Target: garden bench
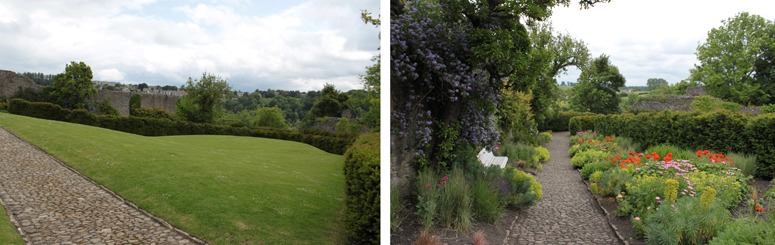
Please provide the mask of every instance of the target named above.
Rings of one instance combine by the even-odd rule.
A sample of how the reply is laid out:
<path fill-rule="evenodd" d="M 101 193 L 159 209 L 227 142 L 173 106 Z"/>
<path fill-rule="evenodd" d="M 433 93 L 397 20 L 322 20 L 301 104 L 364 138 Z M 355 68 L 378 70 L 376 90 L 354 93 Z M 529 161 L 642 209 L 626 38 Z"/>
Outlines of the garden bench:
<path fill-rule="evenodd" d="M 504 168 L 506 165 L 508 161 L 508 157 L 502 156 L 494 156 L 493 153 L 485 148 L 484 148 L 478 153 L 477 157 L 482 164 L 486 167 L 488 167 L 492 165 L 496 165 L 500 167 L 500 168 Z"/>

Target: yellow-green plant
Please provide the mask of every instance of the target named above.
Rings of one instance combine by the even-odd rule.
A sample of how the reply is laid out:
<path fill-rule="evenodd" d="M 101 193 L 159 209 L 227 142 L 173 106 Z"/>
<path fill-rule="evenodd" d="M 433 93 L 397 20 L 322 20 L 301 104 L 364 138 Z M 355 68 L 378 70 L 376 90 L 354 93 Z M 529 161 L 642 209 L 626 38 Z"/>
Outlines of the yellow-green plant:
<path fill-rule="evenodd" d="M 713 187 L 707 186 L 703 191 L 700 198 L 700 207 L 704 209 L 706 209 L 710 208 L 715 200 L 717 192 Z"/>
<path fill-rule="evenodd" d="M 665 200 L 669 202 L 669 203 L 673 203 L 675 202 L 677 198 L 678 188 L 678 183 L 679 182 L 674 179 L 667 179 L 665 182 L 665 189 L 664 194 Z"/>
<path fill-rule="evenodd" d="M 550 154 L 547 148 L 540 146 L 536 147 L 535 146 L 535 150 L 538 154 L 539 160 L 541 162 L 547 162 L 550 158 Z"/>

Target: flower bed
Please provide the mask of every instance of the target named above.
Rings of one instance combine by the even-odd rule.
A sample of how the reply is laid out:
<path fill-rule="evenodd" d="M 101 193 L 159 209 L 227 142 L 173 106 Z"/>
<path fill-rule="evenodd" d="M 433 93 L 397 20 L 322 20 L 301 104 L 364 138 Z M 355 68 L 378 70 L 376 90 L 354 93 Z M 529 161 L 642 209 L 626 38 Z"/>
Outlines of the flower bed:
<path fill-rule="evenodd" d="M 573 167 L 580 168 L 582 177 L 589 180 L 589 187 L 592 193 L 600 196 L 615 197 L 618 204 L 616 215 L 629 217 L 638 234 L 645 237 L 647 244 L 700 244 L 712 242 L 714 237 L 720 234 L 726 234 L 723 241 L 736 243 L 745 241 L 732 235 L 728 229 L 740 229 L 740 227 L 749 227 L 763 237 L 771 236 L 775 230 L 772 225 L 765 225 L 762 219 L 769 215 L 770 224 L 774 213 L 766 210 L 760 203 L 775 200 L 775 191 L 771 191 L 760 200 L 754 196 L 751 203 L 750 214 L 745 215 L 750 219 L 740 224 L 731 218 L 730 209 L 736 207 L 752 193 L 748 183 L 753 174 L 745 174 L 736 166 L 735 162 L 745 163 L 753 161 L 746 156 L 733 154 L 727 155 L 706 150 L 701 150 L 694 152 L 685 151 L 671 146 L 658 146 L 647 149 L 645 153 L 635 151 L 636 145 L 631 144 L 629 139 L 604 136 L 589 132 L 580 132 L 570 138 L 572 146 L 570 151 Z M 769 244 L 773 238 L 766 238 L 770 240 L 755 240 Z"/>

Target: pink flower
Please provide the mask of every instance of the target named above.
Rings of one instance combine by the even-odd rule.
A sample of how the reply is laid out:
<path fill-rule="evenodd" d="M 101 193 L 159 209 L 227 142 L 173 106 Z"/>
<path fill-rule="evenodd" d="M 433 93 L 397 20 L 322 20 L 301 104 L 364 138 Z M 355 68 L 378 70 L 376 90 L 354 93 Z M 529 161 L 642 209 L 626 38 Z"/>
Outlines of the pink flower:
<path fill-rule="evenodd" d="M 640 221 L 641 220 L 640 217 L 635 217 L 634 220 L 636 221 Z"/>
<path fill-rule="evenodd" d="M 661 198 L 658 196 L 657 195 L 656 200 L 659 204 L 660 203 L 662 202 Z"/>
<path fill-rule="evenodd" d="M 623 197 L 620 193 L 618 196 L 617 194 L 617 199 L 622 199 Z"/>

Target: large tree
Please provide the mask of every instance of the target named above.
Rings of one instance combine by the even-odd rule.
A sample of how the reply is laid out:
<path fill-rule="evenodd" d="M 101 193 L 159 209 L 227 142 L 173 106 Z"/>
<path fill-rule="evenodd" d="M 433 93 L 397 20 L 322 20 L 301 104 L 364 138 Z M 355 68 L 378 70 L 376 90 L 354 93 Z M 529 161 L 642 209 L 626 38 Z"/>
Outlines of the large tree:
<path fill-rule="evenodd" d="M 722 22 L 722 26 L 709 30 L 706 42 L 697 47 L 696 55 L 700 63 L 692 69 L 690 79 L 704 83 L 708 94 L 720 98 L 738 103 L 759 105 L 769 102 L 775 94 L 764 89 L 772 83 L 755 78 L 756 73 L 755 62 L 763 56 L 763 51 L 775 41 L 775 25 L 770 21 L 760 16 L 744 12 Z"/>
<path fill-rule="evenodd" d="M 625 85 L 625 79 L 619 72 L 618 68 L 611 64 L 608 56 L 604 54 L 599 57 L 591 61 L 590 65 L 583 70 L 579 77 L 579 84 L 573 88 L 573 95 L 570 100 L 571 108 L 577 111 L 581 111 L 607 114 L 618 113 L 620 100 L 618 95 L 619 89 Z"/>
<path fill-rule="evenodd" d="M 68 108 L 86 108 L 86 100 L 97 93 L 97 91 L 92 80 L 93 76 L 91 68 L 83 62 L 77 62 L 71 61 L 71 63 L 66 65 L 65 72 L 55 75 L 53 79 L 53 83 L 50 91 L 50 95 L 52 99 L 62 106 Z"/>
<path fill-rule="evenodd" d="M 653 91 L 659 89 L 660 87 L 669 86 L 669 84 L 665 79 L 659 78 L 651 78 L 647 79 L 647 85 L 649 89 L 649 90 Z"/>
<path fill-rule="evenodd" d="M 586 66 L 586 62 L 590 59 L 590 53 L 586 45 L 583 41 L 575 39 L 567 33 L 563 33 L 555 34 L 554 30 L 550 22 L 529 22 L 528 25 L 532 49 L 530 54 L 531 60 L 527 69 L 534 71 L 544 71 L 541 73 L 535 73 L 535 78 L 525 79 L 529 77 L 521 73 L 519 78 L 514 78 L 522 81 L 529 80 L 534 80 L 533 84 L 524 84 L 521 86 L 516 86 L 519 91 L 526 92 L 531 91 L 534 97 L 530 104 L 533 113 L 536 121 L 539 125 L 545 123 L 552 113 L 559 110 L 556 105 L 558 89 L 556 78 L 559 75 L 567 72 L 568 67 L 574 66 L 581 69 Z"/>
<path fill-rule="evenodd" d="M 210 123 L 214 121 L 215 115 L 218 109 L 222 108 L 223 99 L 224 95 L 230 91 L 227 81 L 219 77 L 205 72 L 199 80 L 195 80 L 189 77 L 185 87 L 186 89 L 186 95 L 178 101 L 176 112 L 182 118 L 193 122 Z"/>

